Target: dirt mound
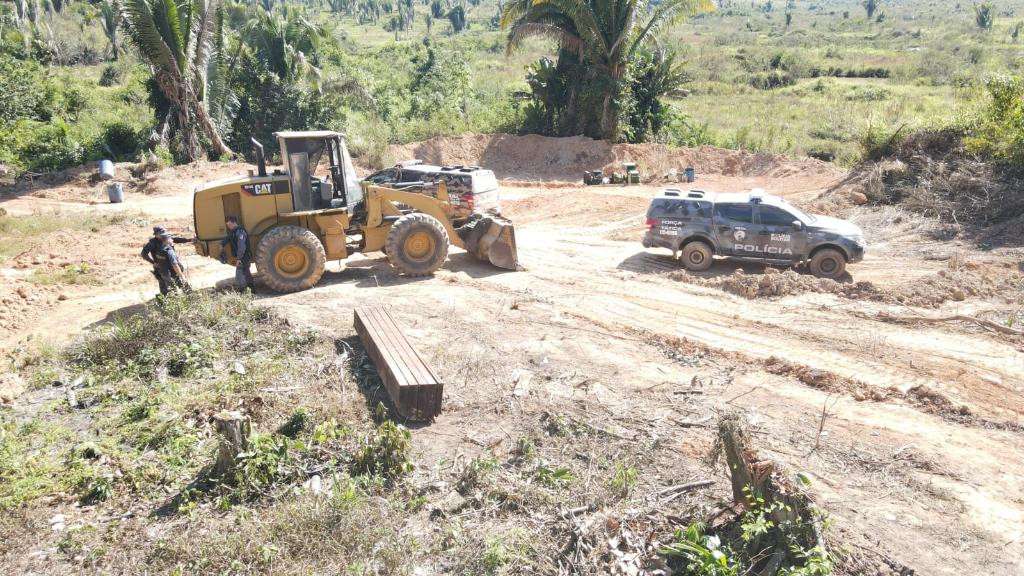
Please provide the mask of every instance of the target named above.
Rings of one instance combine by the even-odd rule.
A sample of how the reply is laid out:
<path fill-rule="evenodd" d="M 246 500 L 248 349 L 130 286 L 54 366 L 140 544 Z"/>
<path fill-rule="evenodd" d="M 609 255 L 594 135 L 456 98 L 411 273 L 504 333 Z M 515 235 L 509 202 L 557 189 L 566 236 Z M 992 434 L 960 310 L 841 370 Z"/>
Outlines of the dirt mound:
<path fill-rule="evenodd" d="M 779 297 L 812 292 L 834 294 L 851 298 L 869 297 L 880 292 L 871 282 L 860 282 L 849 284 L 799 273 L 791 269 L 783 271 L 767 268 L 764 274 L 747 274 L 740 268 L 734 274 L 709 278 L 698 276 L 684 270 L 671 271 L 667 277 L 680 281 L 703 286 L 717 288 L 750 299 Z"/>
<path fill-rule="evenodd" d="M 950 301 L 962 301 L 968 298 L 1012 297 L 1020 297 L 1024 292 L 1024 277 L 1019 272 L 997 268 L 964 267 L 954 270 L 941 270 L 935 274 L 892 288 L 881 288 L 870 282 L 845 283 L 799 273 L 793 270 L 780 271 L 768 268 L 764 274 L 745 274 L 741 269 L 730 275 L 708 278 L 695 275 L 684 270 L 673 271 L 666 275 L 672 279 L 702 286 L 717 288 L 750 299 L 778 297 L 808 293 L 827 293 L 851 299 L 865 299 L 891 304 L 933 308 Z"/>
<path fill-rule="evenodd" d="M 579 136 L 560 138 L 535 135 L 465 134 L 452 137 L 436 137 L 423 142 L 389 146 L 388 154 L 393 161 L 415 158 L 434 164 L 458 164 L 487 166 L 503 179 L 578 181 L 586 170 L 622 171 L 622 162 L 631 161 L 637 163 L 645 180 L 652 181 L 662 178 L 667 172 L 693 166 L 697 172 L 739 176 L 759 176 L 782 177 L 798 175 L 838 176 L 841 172 L 832 165 L 813 159 L 794 159 L 783 156 L 707 147 L 693 148 L 674 148 L 659 144 L 612 144 Z"/>

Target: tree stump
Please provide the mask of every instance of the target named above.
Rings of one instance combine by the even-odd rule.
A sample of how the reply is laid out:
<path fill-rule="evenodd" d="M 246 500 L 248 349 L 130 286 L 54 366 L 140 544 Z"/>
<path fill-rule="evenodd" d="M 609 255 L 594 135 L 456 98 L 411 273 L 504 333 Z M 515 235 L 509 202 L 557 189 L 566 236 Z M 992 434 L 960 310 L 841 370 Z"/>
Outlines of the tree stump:
<path fill-rule="evenodd" d="M 770 461 L 760 461 L 750 443 L 741 421 L 737 415 L 728 415 L 719 421 L 719 438 L 730 472 L 734 501 L 753 506 L 755 497 L 766 495 L 770 478 L 774 468 Z"/>
<path fill-rule="evenodd" d="M 217 456 L 211 475 L 218 478 L 224 478 L 234 472 L 239 454 L 248 450 L 250 430 L 250 421 L 245 415 L 238 411 L 222 411 L 213 417 L 215 427 L 220 437 Z"/>

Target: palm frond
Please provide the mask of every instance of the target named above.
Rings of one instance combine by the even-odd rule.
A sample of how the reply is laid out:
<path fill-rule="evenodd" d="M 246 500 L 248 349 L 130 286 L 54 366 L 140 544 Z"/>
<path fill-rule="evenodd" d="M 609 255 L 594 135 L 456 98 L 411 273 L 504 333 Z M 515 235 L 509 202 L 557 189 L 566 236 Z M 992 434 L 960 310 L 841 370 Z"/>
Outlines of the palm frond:
<path fill-rule="evenodd" d="M 157 18 L 151 7 L 149 0 L 119 0 L 119 8 L 128 31 L 128 35 L 144 58 L 153 66 L 164 71 L 178 73 L 178 66 L 177 55 L 173 46 L 177 39 L 167 39 L 157 24 Z"/>
<path fill-rule="evenodd" d="M 546 37 L 557 41 L 560 47 L 574 53 L 578 53 L 581 46 L 581 39 L 576 35 L 561 27 L 554 24 L 538 22 L 527 22 L 513 27 L 510 31 L 508 37 L 508 51 L 511 52 L 518 48 L 526 38 L 535 37 Z"/>
<path fill-rule="evenodd" d="M 661 27 L 676 22 L 681 19 L 712 11 L 716 8 L 711 0 L 665 0 L 657 5 L 646 24 L 636 34 L 626 52 L 626 57 L 630 59 L 639 46 L 647 42 L 649 37 L 655 33 Z"/>

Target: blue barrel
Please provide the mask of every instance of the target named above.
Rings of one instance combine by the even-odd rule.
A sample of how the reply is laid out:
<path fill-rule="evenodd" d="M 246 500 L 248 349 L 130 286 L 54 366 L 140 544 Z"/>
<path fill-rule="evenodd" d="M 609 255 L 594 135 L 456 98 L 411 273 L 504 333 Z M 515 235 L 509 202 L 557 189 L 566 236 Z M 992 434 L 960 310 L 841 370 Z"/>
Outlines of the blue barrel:
<path fill-rule="evenodd" d="M 687 167 L 684 172 L 685 176 L 685 182 L 691 183 L 695 181 L 695 169 L 692 167 Z"/>
<path fill-rule="evenodd" d="M 118 182 L 107 185 L 107 192 L 110 203 L 122 203 L 124 200 L 124 192 L 123 183 Z"/>
<path fill-rule="evenodd" d="M 108 159 L 104 159 L 99 162 L 99 175 L 102 180 L 109 180 L 114 178 L 115 174 L 115 167 L 112 161 Z"/>

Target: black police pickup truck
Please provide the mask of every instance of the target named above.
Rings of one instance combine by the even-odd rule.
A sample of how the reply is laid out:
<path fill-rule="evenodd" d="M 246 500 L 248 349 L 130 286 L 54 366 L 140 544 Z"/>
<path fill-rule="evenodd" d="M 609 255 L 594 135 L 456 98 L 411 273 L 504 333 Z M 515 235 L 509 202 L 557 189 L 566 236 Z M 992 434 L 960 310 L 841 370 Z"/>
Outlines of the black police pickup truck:
<path fill-rule="evenodd" d="M 835 279 L 843 274 L 847 264 L 862 261 L 866 245 L 863 233 L 855 224 L 838 219 L 820 215 L 810 215 L 787 203 L 784 199 L 755 190 L 748 193 L 707 193 L 695 190 L 666 189 L 651 201 L 646 218 L 647 231 L 643 240 L 644 247 L 668 248 L 679 256 L 686 269 L 694 271 L 706 270 L 712 265 L 713 255 L 778 264 L 793 265 L 805 263 L 813 275 Z"/>

